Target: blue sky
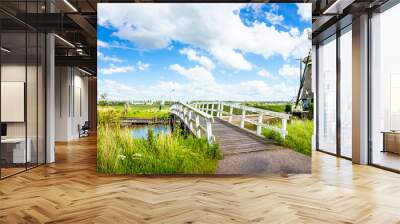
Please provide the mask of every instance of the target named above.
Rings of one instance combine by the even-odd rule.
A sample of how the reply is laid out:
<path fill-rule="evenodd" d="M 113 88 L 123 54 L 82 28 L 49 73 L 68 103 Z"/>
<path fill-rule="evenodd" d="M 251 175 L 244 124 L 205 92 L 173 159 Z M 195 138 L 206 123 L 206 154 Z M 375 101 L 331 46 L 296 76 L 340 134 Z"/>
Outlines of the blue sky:
<path fill-rule="evenodd" d="M 299 62 L 295 59 L 306 56 L 311 47 L 311 42 L 308 37 L 311 26 L 311 4 L 305 4 L 161 4 L 103 3 L 98 6 L 98 94 L 106 93 L 109 99 L 118 100 L 239 100 L 271 101 L 276 100 L 291 100 L 295 95 L 299 81 Z"/>

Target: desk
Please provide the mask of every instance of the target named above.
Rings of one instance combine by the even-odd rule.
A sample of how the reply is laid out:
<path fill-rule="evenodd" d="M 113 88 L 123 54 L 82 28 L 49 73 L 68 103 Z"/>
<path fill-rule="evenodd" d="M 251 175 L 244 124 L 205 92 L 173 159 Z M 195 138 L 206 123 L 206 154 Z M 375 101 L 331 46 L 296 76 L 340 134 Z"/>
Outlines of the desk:
<path fill-rule="evenodd" d="M 32 145 L 31 139 L 28 138 L 27 141 L 28 143 L 25 152 L 25 138 L 4 138 L 6 139 L 1 139 L 2 148 L 2 157 L 9 163 L 19 164 L 20 163 L 31 162 L 31 143 Z"/>
<path fill-rule="evenodd" d="M 383 151 L 381 152 L 391 152 L 393 153 L 400 154 L 400 131 L 386 131 L 381 133 L 383 133 Z"/>

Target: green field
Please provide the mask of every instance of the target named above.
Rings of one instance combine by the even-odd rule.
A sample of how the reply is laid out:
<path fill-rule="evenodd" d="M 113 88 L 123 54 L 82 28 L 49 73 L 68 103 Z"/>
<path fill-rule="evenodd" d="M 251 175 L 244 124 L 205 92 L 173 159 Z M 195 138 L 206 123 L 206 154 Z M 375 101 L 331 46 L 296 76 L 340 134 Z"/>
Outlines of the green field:
<path fill-rule="evenodd" d="M 264 129 L 263 134 L 266 138 L 274 140 L 276 144 L 282 145 L 289 148 L 301 153 L 309 156 L 311 155 L 311 151 L 313 128 L 313 120 L 302 120 L 294 119 L 289 123 L 287 125 L 287 130 L 288 134 L 284 140 L 278 132 L 268 129 Z"/>
<path fill-rule="evenodd" d="M 123 117 L 145 118 L 168 118 L 170 110 L 169 111 L 169 106 L 162 106 L 160 110 L 160 105 L 129 105 L 125 111 L 125 105 L 117 105 L 103 106 L 97 105 L 98 113 L 101 113 L 105 111 L 114 111 L 114 116 Z"/>
<path fill-rule="evenodd" d="M 258 108 L 272 111 L 277 112 L 282 112 L 282 113 L 286 112 L 290 112 L 288 108 L 287 108 L 289 104 L 285 103 L 245 103 L 245 105 Z"/>

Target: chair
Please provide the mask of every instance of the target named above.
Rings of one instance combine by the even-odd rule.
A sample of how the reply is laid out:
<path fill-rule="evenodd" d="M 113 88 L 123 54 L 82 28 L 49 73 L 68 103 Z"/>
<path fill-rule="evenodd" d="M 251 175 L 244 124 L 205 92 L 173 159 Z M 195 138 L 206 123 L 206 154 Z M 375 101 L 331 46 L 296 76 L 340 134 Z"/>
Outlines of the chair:
<path fill-rule="evenodd" d="M 84 137 L 90 136 L 89 135 L 89 130 L 90 128 L 89 121 L 85 121 L 84 125 L 81 128 L 79 124 L 78 126 L 79 134 L 79 138 Z"/>

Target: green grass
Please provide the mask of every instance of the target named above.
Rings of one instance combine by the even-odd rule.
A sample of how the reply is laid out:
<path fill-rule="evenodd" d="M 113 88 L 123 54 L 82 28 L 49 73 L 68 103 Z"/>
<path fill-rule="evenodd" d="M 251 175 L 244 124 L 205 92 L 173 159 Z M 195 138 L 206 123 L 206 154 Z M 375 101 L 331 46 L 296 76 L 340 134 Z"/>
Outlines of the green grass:
<path fill-rule="evenodd" d="M 313 120 L 293 120 L 287 124 L 287 130 L 288 134 L 284 140 L 279 133 L 270 129 L 264 129 L 263 134 L 266 138 L 274 140 L 276 143 L 289 148 L 306 155 L 311 156 L 311 142 L 313 130 Z"/>
<path fill-rule="evenodd" d="M 169 117 L 169 113 L 170 111 L 168 106 L 163 106 L 160 111 L 160 106 L 158 105 L 131 105 L 129 106 L 127 111 L 125 111 L 125 107 L 124 105 L 102 106 L 98 105 L 98 112 L 100 113 L 104 111 L 107 111 L 114 110 L 116 115 L 120 117 L 124 117 L 145 118 L 167 118 Z"/>
<path fill-rule="evenodd" d="M 185 137 L 177 130 L 171 135 L 165 135 L 161 134 L 156 136 L 150 131 L 148 139 L 133 139 L 128 129 L 121 129 L 118 125 L 100 124 L 98 127 L 97 150 L 97 168 L 98 172 L 113 174 L 210 174 L 215 173 L 218 159 L 222 156 L 221 155 L 217 144 L 208 144 L 207 139 L 199 139 L 191 136 Z"/>
<path fill-rule="evenodd" d="M 281 112 L 284 113 L 287 104 L 285 103 L 246 103 L 247 106 L 255 107 L 258 108 L 273 111 L 277 112 Z"/>

